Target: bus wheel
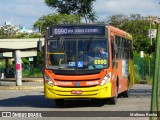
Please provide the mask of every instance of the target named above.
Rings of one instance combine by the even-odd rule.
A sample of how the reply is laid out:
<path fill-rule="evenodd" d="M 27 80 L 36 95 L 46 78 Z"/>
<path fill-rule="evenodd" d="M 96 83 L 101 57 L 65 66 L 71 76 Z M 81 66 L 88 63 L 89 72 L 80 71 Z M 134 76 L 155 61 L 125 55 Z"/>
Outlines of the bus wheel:
<path fill-rule="evenodd" d="M 65 106 L 64 105 L 64 99 L 55 99 L 56 106 L 61 107 Z"/>
<path fill-rule="evenodd" d="M 121 93 L 121 96 L 128 98 L 129 96 L 129 86 L 130 80 L 130 76 L 128 76 L 128 79 L 127 90 Z"/>
<path fill-rule="evenodd" d="M 118 87 L 117 85 L 115 92 L 115 96 L 109 99 L 109 104 L 114 105 L 116 105 L 117 101 L 118 93 Z"/>
<path fill-rule="evenodd" d="M 121 96 L 128 98 L 129 97 L 128 88 L 127 90 L 123 92 Z"/>
<path fill-rule="evenodd" d="M 129 96 L 129 84 L 127 87 L 127 90 L 121 93 L 121 96 L 124 97 L 128 98 Z"/>

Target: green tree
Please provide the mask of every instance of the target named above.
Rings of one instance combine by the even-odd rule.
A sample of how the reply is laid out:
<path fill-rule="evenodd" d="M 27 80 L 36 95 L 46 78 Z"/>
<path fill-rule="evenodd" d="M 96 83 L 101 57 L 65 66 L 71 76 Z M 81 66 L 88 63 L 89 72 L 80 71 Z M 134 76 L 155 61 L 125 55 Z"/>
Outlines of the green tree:
<path fill-rule="evenodd" d="M 98 21 L 97 17 L 98 19 L 98 16 L 96 16 L 96 12 L 92 12 L 94 13 L 91 13 L 88 15 L 89 23 L 93 22 L 94 23 Z"/>
<path fill-rule="evenodd" d="M 95 0 L 45 0 L 46 5 L 50 7 L 51 8 L 55 9 L 58 13 L 63 14 L 75 14 L 79 15 L 79 18 L 83 17 L 85 19 L 86 23 L 92 21 L 92 22 L 96 20 L 95 18 L 95 14 L 94 16 L 95 12 L 93 10 L 93 2 L 97 1 Z"/>
<path fill-rule="evenodd" d="M 151 47 L 150 43 L 150 39 L 148 38 L 149 22 L 147 19 L 146 21 L 146 17 L 144 17 L 139 14 L 132 14 L 128 16 L 123 14 L 116 14 L 118 15 L 114 15 L 109 17 L 104 21 L 103 22 L 107 23 L 114 26 L 126 31 L 132 35 L 133 37 L 134 42 L 133 43 L 135 50 L 138 52 L 142 50 L 146 53 L 152 52 L 151 51 L 150 49 L 153 48 L 154 44 Z M 153 50 L 152 50 L 153 53 L 155 51 Z"/>
<path fill-rule="evenodd" d="M 15 36 L 17 32 L 18 34 L 19 28 L 13 25 L 3 25 L 5 26 L 1 26 L 0 29 L 0 38 L 10 38 L 14 36 L 14 34 Z"/>
<path fill-rule="evenodd" d="M 61 14 L 57 14 L 53 13 L 51 14 L 45 15 L 39 18 L 38 21 L 35 22 L 33 26 L 35 28 L 33 29 L 38 29 L 40 28 L 42 33 L 44 33 L 45 30 L 48 26 L 58 24 L 66 24 L 75 23 L 79 23 L 78 16 L 74 14 L 73 15 Z"/>
<path fill-rule="evenodd" d="M 128 21 L 128 17 L 124 14 L 116 14 L 118 15 L 114 15 L 110 16 L 107 18 L 106 19 L 104 22 L 113 26 L 118 27 L 116 28 L 120 28 Z"/>

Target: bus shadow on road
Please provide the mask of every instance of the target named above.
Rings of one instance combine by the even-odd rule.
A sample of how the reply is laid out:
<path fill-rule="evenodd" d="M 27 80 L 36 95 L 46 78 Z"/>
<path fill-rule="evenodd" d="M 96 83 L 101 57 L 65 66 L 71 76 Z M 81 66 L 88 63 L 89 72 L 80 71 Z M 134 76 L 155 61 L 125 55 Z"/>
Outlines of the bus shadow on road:
<path fill-rule="evenodd" d="M 100 107 L 105 105 L 105 104 L 104 100 L 90 99 L 92 100 L 88 99 L 81 99 L 83 100 L 79 99 L 75 99 L 77 100 L 65 100 L 64 105 L 59 107 L 60 108 L 73 108 L 88 107 Z M 55 102 L 54 101 L 54 106 L 56 106 Z"/>
<path fill-rule="evenodd" d="M 11 98 L 0 100 L 0 107 L 23 107 L 40 108 L 58 108 L 60 107 L 57 107 L 54 101 L 55 100 L 50 99 L 46 99 L 45 100 L 44 95 L 28 95 L 26 96 L 22 96 L 14 98 Z M 62 107 L 61 108 L 66 108 L 83 107 L 99 107 L 104 105 L 105 104 L 101 101 L 99 101 L 95 100 L 97 101 L 83 100 L 70 100 L 68 101 L 69 100 L 65 101 L 65 105 Z"/>
<path fill-rule="evenodd" d="M 47 99 L 45 99 L 43 95 L 29 95 L 25 96 L 22 96 L 14 98 L 11 98 L 0 100 L 0 107 L 34 107 L 38 108 L 36 107 L 41 108 L 49 108 L 52 106 L 49 104 L 52 104 L 52 101 Z"/>

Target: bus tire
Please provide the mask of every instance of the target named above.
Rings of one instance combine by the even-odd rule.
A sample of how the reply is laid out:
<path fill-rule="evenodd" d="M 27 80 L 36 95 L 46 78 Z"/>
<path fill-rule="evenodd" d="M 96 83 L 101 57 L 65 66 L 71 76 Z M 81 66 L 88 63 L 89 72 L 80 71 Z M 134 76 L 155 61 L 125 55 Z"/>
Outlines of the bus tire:
<path fill-rule="evenodd" d="M 128 98 L 129 96 L 129 90 L 130 78 L 130 74 L 128 77 L 127 90 L 121 93 L 123 94 L 121 96 Z"/>
<path fill-rule="evenodd" d="M 64 105 L 64 99 L 55 99 L 55 103 L 57 107 L 63 107 Z"/>
<path fill-rule="evenodd" d="M 122 92 L 121 95 L 122 96 L 126 98 L 130 97 L 129 96 L 129 93 L 127 89 L 126 91 Z"/>
<path fill-rule="evenodd" d="M 115 89 L 116 93 L 115 91 L 115 96 L 111 98 L 109 98 L 109 104 L 114 105 L 116 105 L 118 96 L 118 86 L 116 84 L 116 91 Z"/>
<path fill-rule="evenodd" d="M 129 86 L 130 80 L 130 76 L 128 76 L 128 77 L 127 90 L 126 90 L 120 94 L 120 97 L 128 98 L 129 96 Z"/>

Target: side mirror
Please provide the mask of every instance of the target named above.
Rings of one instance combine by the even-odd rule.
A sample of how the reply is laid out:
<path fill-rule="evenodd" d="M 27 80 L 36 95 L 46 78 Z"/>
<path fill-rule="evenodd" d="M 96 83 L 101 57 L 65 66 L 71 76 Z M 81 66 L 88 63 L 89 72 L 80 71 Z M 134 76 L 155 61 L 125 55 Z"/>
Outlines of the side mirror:
<path fill-rule="evenodd" d="M 37 43 L 37 52 L 41 52 L 42 50 L 42 41 L 39 40 Z"/>

